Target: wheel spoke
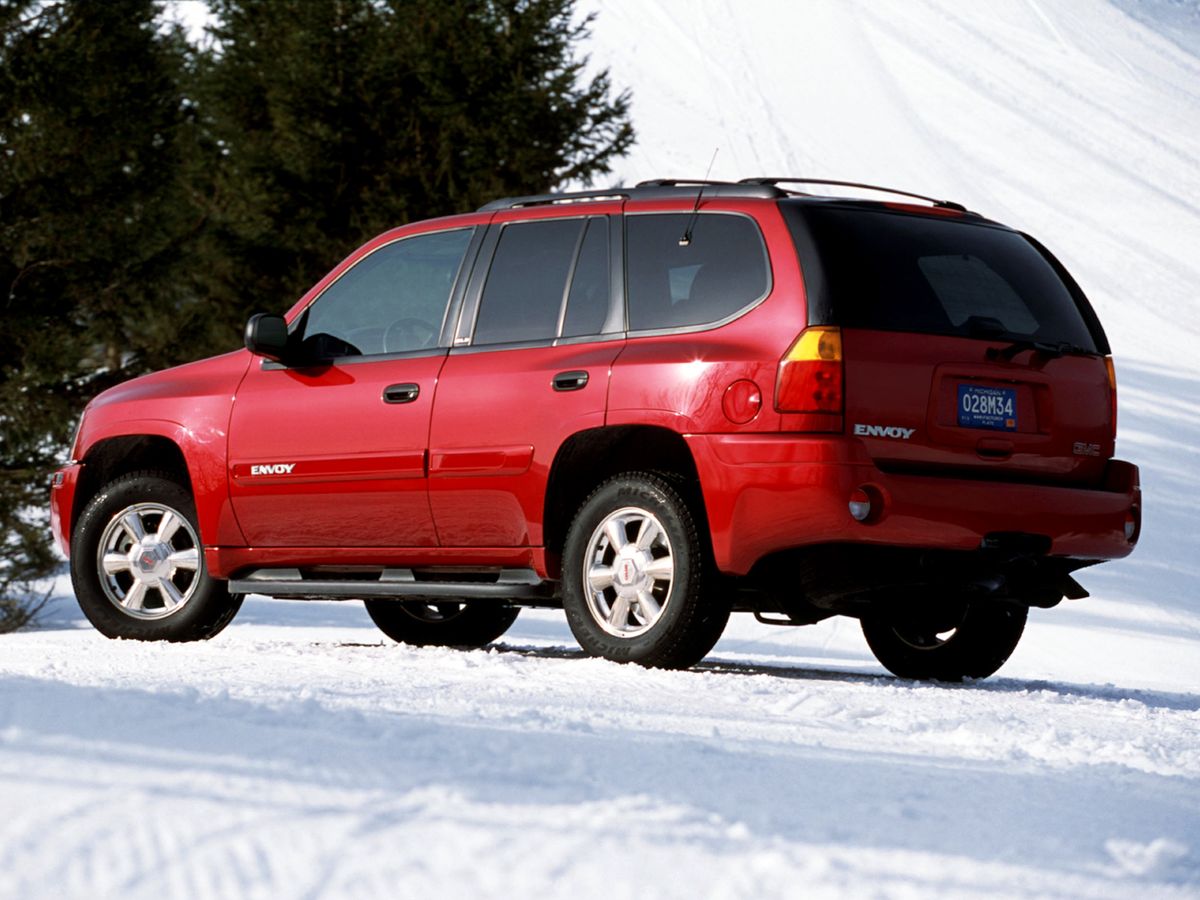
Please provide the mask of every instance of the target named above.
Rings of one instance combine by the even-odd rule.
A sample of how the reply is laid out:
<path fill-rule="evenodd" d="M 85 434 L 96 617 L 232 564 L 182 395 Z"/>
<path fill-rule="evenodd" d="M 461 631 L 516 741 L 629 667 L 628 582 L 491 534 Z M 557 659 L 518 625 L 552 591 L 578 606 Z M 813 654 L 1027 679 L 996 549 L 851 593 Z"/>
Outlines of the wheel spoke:
<path fill-rule="evenodd" d="M 121 523 L 127 532 L 135 542 L 140 542 L 145 538 L 146 534 L 140 515 L 136 512 L 131 511 L 121 518 Z"/>
<path fill-rule="evenodd" d="M 659 603 L 649 591 L 638 591 L 638 607 L 641 613 L 643 624 L 649 625 L 656 621 L 661 613 L 661 607 Z"/>
<path fill-rule="evenodd" d="M 159 590 L 163 597 L 165 606 L 170 609 L 176 607 L 182 603 L 184 598 L 175 585 L 168 579 L 164 579 L 159 582 Z"/>
<path fill-rule="evenodd" d="M 650 517 L 645 517 L 641 523 L 636 540 L 636 545 L 639 550 L 648 551 L 661 532 L 658 523 Z"/>
<path fill-rule="evenodd" d="M 593 621 L 605 632 L 623 639 L 635 638 L 652 629 L 662 618 L 663 610 L 672 592 L 676 574 L 670 530 L 659 517 L 641 505 L 631 504 L 608 509 L 594 528 L 583 558 L 583 571 L 572 576 L 582 588 L 587 608 Z"/>
<path fill-rule="evenodd" d="M 169 543 L 174 535 L 182 525 L 182 521 L 179 516 L 168 510 L 162 515 L 157 532 L 157 536 L 158 540 L 165 543 Z"/>
<path fill-rule="evenodd" d="M 114 552 L 109 552 L 104 554 L 102 561 L 102 566 L 105 573 L 110 575 L 114 575 L 119 573 L 132 571 L 132 567 L 127 555 Z"/>
<path fill-rule="evenodd" d="M 614 574 L 611 567 L 603 566 L 593 566 L 588 573 L 588 580 L 590 588 L 594 591 L 602 591 L 612 586 L 614 581 Z"/>
<path fill-rule="evenodd" d="M 144 607 L 145 596 L 147 588 L 144 582 L 135 580 L 121 601 L 123 606 L 129 610 L 138 611 L 142 610 Z"/>
<path fill-rule="evenodd" d="M 644 572 L 656 581 L 668 581 L 672 579 L 674 574 L 673 556 L 667 555 L 662 557 L 655 559 L 645 566 Z"/>
<path fill-rule="evenodd" d="M 628 623 L 630 604 L 628 599 L 623 595 L 618 595 L 611 607 L 608 618 L 609 624 L 617 628 L 622 629 L 626 627 Z"/>
<path fill-rule="evenodd" d="M 614 553 L 619 552 L 628 542 L 626 531 L 626 520 L 622 518 L 614 517 L 605 522 L 604 531 L 609 540 L 610 546 Z"/>
<path fill-rule="evenodd" d="M 168 559 L 175 568 L 193 571 L 197 570 L 199 565 L 199 554 L 197 548 L 189 548 L 177 551 L 171 554 Z"/>

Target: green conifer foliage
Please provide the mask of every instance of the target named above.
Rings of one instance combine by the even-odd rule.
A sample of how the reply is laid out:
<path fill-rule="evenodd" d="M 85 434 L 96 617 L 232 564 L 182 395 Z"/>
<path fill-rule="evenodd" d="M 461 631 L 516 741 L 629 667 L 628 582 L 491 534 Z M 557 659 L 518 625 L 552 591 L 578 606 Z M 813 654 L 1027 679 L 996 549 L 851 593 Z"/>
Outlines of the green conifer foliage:
<path fill-rule="evenodd" d="M 148 0 L 78 0 L 61 3 L 9 2 L 0 7 L 0 303 L 3 309 L 0 354 L 0 596 L 0 630 L 20 624 L 24 616 L 20 597 L 32 579 L 43 576 L 55 565 L 44 523 L 47 475 L 62 453 L 81 404 L 98 390 L 136 374 L 174 363 L 187 354 L 188 325 L 201 314 L 187 289 L 183 260 L 202 222 L 183 176 L 193 125 L 179 86 L 184 45 L 181 36 L 158 29 L 158 5 Z"/>
<path fill-rule="evenodd" d="M 45 526 L 46 478 L 66 453 L 72 427 L 86 399 L 128 377 L 237 347 L 244 318 L 255 309 L 281 311 L 356 245 L 388 227 L 435 215 L 467 211 L 499 196 L 539 192 L 603 175 L 633 141 L 626 93 L 614 95 L 607 71 L 588 76 L 578 50 L 590 20 L 574 16 L 573 0 L 212 0 L 212 41 L 197 49 L 163 22 L 163 3 L 149 0 L 0 0 L 0 511 L 0 632 L 23 624 L 37 603 L 28 590 L 57 565 Z"/>
<path fill-rule="evenodd" d="M 227 266 L 214 293 L 257 309 L 282 310 L 354 247 L 384 229 L 425 217 L 467 211 L 500 196 L 538 192 L 603 175 L 633 141 L 626 93 L 614 97 L 607 71 L 586 79 L 578 48 L 590 20 L 574 19 L 571 0 L 488 2 L 469 0 L 213 0 L 215 44 L 204 68 L 204 107 L 224 155 L 218 178 L 224 204 L 221 233 Z"/>

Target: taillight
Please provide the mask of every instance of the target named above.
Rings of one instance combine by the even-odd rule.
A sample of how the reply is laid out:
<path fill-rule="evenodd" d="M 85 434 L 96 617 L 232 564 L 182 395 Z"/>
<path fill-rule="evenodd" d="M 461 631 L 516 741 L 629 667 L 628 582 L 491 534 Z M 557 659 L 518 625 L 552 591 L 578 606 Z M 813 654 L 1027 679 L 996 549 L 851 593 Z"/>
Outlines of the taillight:
<path fill-rule="evenodd" d="M 1112 432 L 1115 441 L 1117 430 L 1117 387 L 1114 364 L 1111 356 L 1105 356 L 1105 362 L 1110 390 L 1110 412 Z"/>
<path fill-rule="evenodd" d="M 841 330 L 833 326 L 815 326 L 803 330 L 779 364 L 775 401 L 777 411 L 787 413 L 841 413 L 843 408 L 843 373 Z"/>

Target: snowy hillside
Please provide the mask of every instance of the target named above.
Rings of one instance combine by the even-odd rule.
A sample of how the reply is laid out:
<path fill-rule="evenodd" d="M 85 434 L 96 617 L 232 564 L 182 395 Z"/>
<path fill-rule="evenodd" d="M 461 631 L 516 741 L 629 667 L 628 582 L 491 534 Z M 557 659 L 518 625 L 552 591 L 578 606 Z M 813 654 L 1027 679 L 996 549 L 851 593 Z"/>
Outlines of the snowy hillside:
<path fill-rule="evenodd" d="M 104 641 L 80 619 L 65 578 L 41 628 L 0 638 L 0 898 L 57 897 L 640 897 L 1200 897 L 1200 520 L 1192 500 L 1200 468 L 1200 6 L 1193 0 L 988 0 L 809 0 L 799 3 L 716 0 L 595 0 L 594 58 L 633 90 L 640 143 L 619 169 L 620 180 L 701 176 L 719 146 L 712 177 L 803 175 L 880 183 L 953 199 L 1038 236 L 1062 258 L 1092 298 L 1113 342 L 1121 391 L 1119 454 L 1141 465 L 1147 506 L 1142 544 L 1130 559 L 1080 574 L 1094 597 L 1032 614 L 1023 644 L 996 678 L 955 688 L 893 680 L 874 661 L 851 620 L 785 630 L 737 618 L 706 664 L 691 672 L 654 672 L 582 658 L 559 614 L 525 612 L 498 648 L 472 653 L 404 648 L 384 641 L 359 604 L 291 604 L 251 598 L 231 628 L 206 645 L 164 646 Z"/>
<path fill-rule="evenodd" d="M 1193 638 L 1200 619 L 1200 517 L 1188 499 L 1200 474 L 1200 55 L 1200 4 L 1192 0 L 1122 0 L 1118 3 L 1021 0 L 966 4 L 952 0 L 875 0 L 871 2 L 735 3 L 725 0 L 647 4 L 641 0 L 594 2 L 596 57 L 636 89 L 633 110 L 640 142 L 615 173 L 620 184 L 656 177 L 702 177 L 718 147 L 711 178 L 788 175 L 881 184 L 954 200 L 1040 238 L 1070 269 L 1096 306 L 1114 349 L 1120 394 L 1118 454 L 1141 465 L 1146 511 L 1142 542 L 1133 558 L 1083 573 L 1079 578 L 1099 599 L 1083 606 L 1086 617 L 1175 621 Z M 1190 684 L 1200 684 L 1200 651 L 1190 647 Z M 1061 623 L 1063 609 L 1034 619 Z M 1129 678 L 1128 670 L 1092 676 Z"/>

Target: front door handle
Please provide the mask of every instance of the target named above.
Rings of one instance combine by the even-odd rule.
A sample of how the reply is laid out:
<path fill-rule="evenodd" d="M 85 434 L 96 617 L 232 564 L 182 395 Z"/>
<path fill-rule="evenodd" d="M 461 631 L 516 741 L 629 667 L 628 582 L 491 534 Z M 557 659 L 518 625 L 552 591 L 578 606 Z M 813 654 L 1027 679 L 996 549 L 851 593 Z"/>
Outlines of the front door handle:
<path fill-rule="evenodd" d="M 388 385 L 383 391 L 383 402 L 391 404 L 401 404 L 410 403 L 416 400 L 419 395 L 419 385 L 412 383 Z"/>
<path fill-rule="evenodd" d="M 588 382 L 589 375 L 587 371 L 577 370 L 579 371 L 569 371 L 556 374 L 553 379 L 553 390 L 562 392 L 579 390 L 585 387 Z"/>

